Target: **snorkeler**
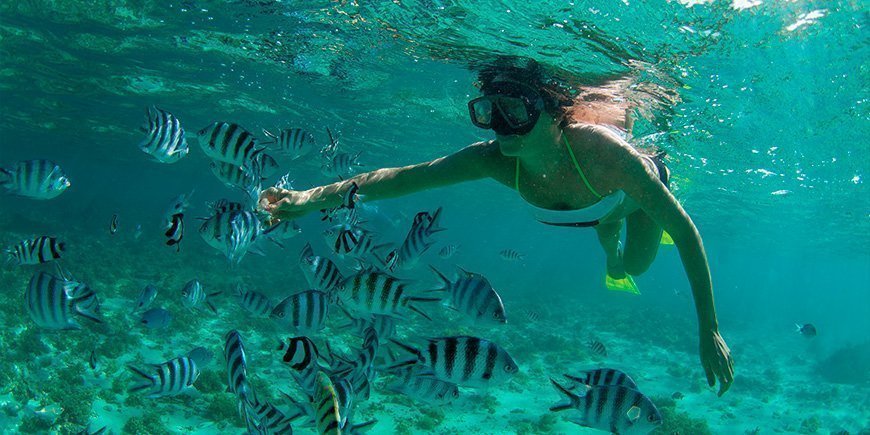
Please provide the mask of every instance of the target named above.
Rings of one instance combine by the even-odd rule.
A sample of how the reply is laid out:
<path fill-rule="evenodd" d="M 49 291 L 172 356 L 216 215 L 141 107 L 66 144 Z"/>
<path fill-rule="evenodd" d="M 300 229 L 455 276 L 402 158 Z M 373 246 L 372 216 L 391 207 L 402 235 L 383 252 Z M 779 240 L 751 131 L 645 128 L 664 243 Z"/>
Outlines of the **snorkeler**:
<path fill-rule="evenodd" d="M 709 268 L 701 238 L 691 219 L 668 189 L 668 171 L 660 157 L 643 154 L 629 144 L 623 136 L 630 128 L 626 107 L 611 106 L 593 91 L 573 97 L 559 85 L 545 79 L 539 64 L 531 62 L 527 65 L 483 69 L 478 76 L 482 95 L 467 104 L 474 126 L 495 131 L 496 140 L 476 143 L 454 153 L 431 161 L 403 167 L 378 169 L 343 181 L 302 191 L 269 188 L 260 195 L 260 208 L 276 219 L 293 219 L 311 212 L 340 205 L 346 190 L 355 184 L 368 201 L 391 198 L 466 181 L 491 178 L 515 190 L 532 207 L 538 220 L 548 225 L 594 228 L 607 257 L 606 286 L 611 289 L 638 293 L 632 277 L 646 271 L 654 259 L 665 230 L 679 251 L 693 293 L 699 325 L 700 357 L 709 385 L 714 386 L 718 377 L 720 396 L 727 391 L 733 380 L 733 361 L 728 347 L 719 333 Z M 619 240 L 623 224 L 627 228 L 624 250 Z"/>

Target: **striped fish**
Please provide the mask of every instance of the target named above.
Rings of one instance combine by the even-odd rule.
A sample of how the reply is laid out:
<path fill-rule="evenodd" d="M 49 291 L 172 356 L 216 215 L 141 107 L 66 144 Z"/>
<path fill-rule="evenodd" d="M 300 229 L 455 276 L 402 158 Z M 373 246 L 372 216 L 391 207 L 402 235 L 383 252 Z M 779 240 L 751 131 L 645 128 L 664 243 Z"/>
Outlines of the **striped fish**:
<path fill-rule="evenodd" d="M 438 253 L 439 257 L 443 259 L 448 259 L 455 255 L 458 250 L 458 245 L 452 244 L 448 244 L 443 247 Z"/>
<path fill-rule="evenodd" d="M 254 291 L 243 291 L 242 285 L 238 285 L 236 289 L 236 294 L 240 299 L 241 306 L 251 313 L 259 317 L 268 317 L 272 311 L 273 305 L 269 298 L 261 293 Z"/>
<path fill-rule="evenodd" d="M 520 261 L 524 259 L 524 255 L 523 255 L 516 251 L 512 249 L 504 249 L 499 253 L 502 258 L 509 261 Z"/>
<path fill-rule="evenodd" d="M 637 385 L 630 376 L 620 370 L 609 368 L 600 368 L 581 372 L 576 376 L 565 374 L 564 376 L 573 382 L 567 388 L 572 390 L 582 386 L 588 386 L 592 387 L 599 386 L 620 386 L 636 390 L 638 390 Z"/>
<path fill-rule="evenodd" d="M 291 239 L 302 233 L 302 230 L 295 221 L 290 221 L 284 220 L 264 230 L 264 234 L 268 234 L 272 240 L 286 240 Z"/>
<path fill-rule="evenodd" d="M 309 285 L 314 289 L 323 291 L 331 294 L 339 288 L 343 279 L 341 272 L 334 262 L 325 257 L 315 255 L 309 242 L 307 243 L 302 250 L 300 257 L 300 266 Z"/>
<path fill-rule="evenodd" d="M 445 405 L 458 398 L 459 394 L 458 386 L 456 384 L 438 379 L 420 370 L 415 366 L 401 368 L 393 372 L 397 379 L 387 387 L 388 390 L 406 395 L 416 400 L 439 405 Z"/>
<path fill-rule="evenodd" d="M 147 284 L 142 290 L 138 298 L 136 307 L 134 311 L 147 308 L 153 301 L 156 297 L 158 293 L 158 289 L 152 284 Z"/>
<path fill-rule="evenodd" d="M 146 398 L 154 398 L 177 395 L 183 392 L 188 388 L 192 386 L 200 374 L 200 371 L 195 361 L 188 357 L 178 357 L 164 363 L 150 366 L 151 370 L 150 373 L 129 365 L 129 368 L 133 372 L 143 378 L 144 382 L 130 389 L 131 393 L 142 391 L 148 392 Z"/>
<path fill-rule="evenodd" d="M 282 357 L 282 361 L 288 364 L 296 371 L 300 371 L 317 364 L 320 355 L 314 342 L 310 338 L 303 336 L 290 338 L 285 342 L 283 341 L 279 343 L 278 351 L 283 352 Z"/>
<path fill-rule="evenodd" d="M 237 330 L 231 330 L 225 336 L 224 355 L 227 380 L 227 391 L 237 395 L 244 403 L 247 397 L 253 396 L 252 391 L 247 378 L 247 361 L 246 354 L 242 338 Z"/>
<path fill-rule="evenodd" d="M 497 292 L 483 275 L 472 273 L 462 270 L 462 274 L 453 282 L 435 268 L 429 266 L 442 282 L 443 287 L 435 290 L 447 292 L 447 300 L 454 309 L 477 321 L 497 323 L 503 324 L 507 322 L 504 305 L 500 296 Z"/>
<path fill-rule="evenodd" d="M 277 173 L 279 166 L 278 162 L 271 156 L 263 152 L 255 157 L 253 161 L 254 172 L 261 178 L 270 178 Z"/>
<path fill-rule="evenodd" d="M 555 381 L 551 379 L 553 386 L 567 400 L 551 406 L 550 411 L 561 411 L 571 409 L 579 411 L 580 415 L 570 420 L 579 425 L 619 434 L 632 433 L 647 434 L 662 424 L 662 416 L 650 399 L 636 390 L 620 386 L 598 386 L 577 392 L 567 389 Z"/>
<path fill-rule="evenodd" d="M 325 325 L 329 304 L 326 293 L 316 290 L 310 290 L 294 294 L 284 299 L 272 310 L 270 317 L 284 327 L 301 334 L 314 333 L 322 329 Z"/>
<path fill-rule="evenodd" d="M 292 421 L 300 415 L 294 415 L 289 417 L 271 403 L 259 400 L 255 398 L 251 398 L 244 403 L 246 422 L 249 434 L 275 435 L 282 434 L 292 434 Z"/>
<path fill-rule="evenodd" d="M 244 210 L 217 214 L 204 220 L 199 229 L 200 236 L 211 246 L 226 255 L 231 263 L 238 264 L 258 238 L 263 232 L 263 227 L 255 212 Z"/>
<path fill-rule="evenodd" d="M 396 322 L 394 317 L 385 315 L 372 315 L 367 318 L 356 317 L 349 313 L 344 308 L 339 306 L 346 316 L 350 319 L 350 323 L 339 326 L 340 329 L 350 329 L 355 334 L 363 336 L 368 328 L 373 328 L 377 334 L 378 338 L 383 341 L 396 335 Z"/>
<path fill-rule="evenodd" d="M 256 138 L 249 132 L 238 124 L 222 122 L 215 122 L 197 132 L 201 147 L 207 156 L 214 160 L 251 168 L 255 159 L 265 148 L 259 145 Z"/>
<path fill-rule="evenodd" d="M 165 244 L 168 246 L 175 246 L 177 251 L 180 252 L 180 244 L 184 235 L 183 213 L 178 213 L 171 217 L 167 226 L 165 229 L 164 234 L 166 240 Z"/>
<path fill-rule="evenodd" d="M 591 340 L 587 342 L 588 348 L 595 354 L 603 357 L 607 357 L 607 351 L 605 346 L 599 341 L 595 340 Z"/>
<path fill-rule="evenodd" d="M 62 193 L 70 186 L 70 182 L 60 167 L 52 161 L 41 159 L 16 162 L 14 166 L 6 168 L 0 168 L 0 185 L 11 194 L 35 199 L 44 200 L 55 198 Z"/>
<path fill-rule="evenodd" d="M 214 357 L 214 352 L 213 352 L 207 348 L 199 346 L 190 351 L 190 352 L 186 355 L 196 363 L 198 367 L 205 367 L 211 362 Z"/>
<path fill-rule="evenodd" d="M 392 252 L 387 258 L 387 262 L 391 270 L 412 268 L 423 254 L 434 244 L 433 235 L 438 232 L 443 231 L 443 228 L 438 227 L 438 221 L 442 209 L 440 206 L 434 213 L 424 212 L 417 213 L 414 219 L 411 227 L 403 243 L 398 250 Z"/>
<path fill-rule="evenodd" d="M 202 305 L 206 306 L 217 315 L 217 311 L 214 305 L 207 299 L 221 294 L 220 291 L 208 294 L 204 290 L 202 285 L 198 280 L 194 279 L 187 282 L 182 289 L 182 305 L 189 309 L 197 308 Z"/>
<path fill-rule="evenodd" d="M 329 157 L 321 167 L 321 173 L 328 177 L 337 177 L 340 179 L 344 179 L 356 173 L 357 168 L 365 166 L 358 161 L 361 154 L 361 152 L 356 154 L 342 153 L 344 152 L 336 154 L 330 158 Z"/>
<path fill-rule="evenodd" d="M 247 209 L 242 203 L 230 201 L 226 199 L 221 199 L 213 202 L 206 203 L 208 209 L 212 211 L 213 215 L 235 211 L 241 211 Z"/>
<path fill-rule="evenodd" d="M 188 154 L 189 150 L 186 140 L 185 133 L 178 119 L 167 111 L 151 106 L 146 109 L 146 123 L 141 129 L 148 134 L 138 146 L 142 151 L 150 155 L 160 163 L 172 163 L 176 162 Z"/>
<path fill-rule="evenodd" d="M 33 265 L 47 263 L 60 258 L 66 249 L 65 243 L 54 237 L 44 236 L 40 236 L 33 239 L 29 239 L 23 240 L 13 246 L 7 248 L 6 252 L 8 256 L 7 263 L 18 265 Z"/>
<path fill-rule="evenodd" d="M 99 363 L 98 357 L 96 353 L 96 349 L 92 349 L 88 359 L 88 364 L 91 369 L 92 370 L 96 371 L 98 369 Z"/>
<path fill-rule="evenodd" d="M 269 143 L 274 143 L 283 154 L 288 155 L 293 161 L 306 155 L 312 151 L 316 147 L 314 136 L 309 132 L 300 128 L 289 128 L 278 131 L 280 132 L 276 135 L 264 129 L 263 134 L 273 140 Z"/>
<path fill-rule="evenodd" d="M 427 348 L 423 351 L 393 340 L 395 344 L 416 355 L 416 362 L 426 365 L 431 371 L 434 377 L 462 386 L 475 387 L 484 387 L 505 382 L 517 373 L 519 369 L 516 363 L 504 349 L 495 343 L 481 338 L 466 336 L 453 336 L 429 339 Z M 394 368 L 408 364 L 398 363 Z"/>
<path fill-rule="evenodd" d="M 260 185 L 261 179 L 252 169 L 247 168 L 230 163 L 222 162 L 211 162 L 210 168 L 215 177 L 226 186 L 232 188 L 237 188 L 246 191 Z"/>
<path fill-rule="evenodd" d="M 355 220 L 355 214 L 357 202 L 361 200 L 362 196 L 358 194 L 359 188 L 357 182 L 351 182 L 349 187 L 344 191 L 342 201 L 339 205 L 328 209 L 322 209 L 321 212 L 322 215 L 321 220 L 330 222 L 339 221 L 345 224 L 352 224 Z"/>
<path fill-rule="evenodd" d="M 109 227 L 110 234 L 112 235 L 116 234 L 116 233 L 118 229 L 118 218 L 117 214 L 113 214 Z"/>
<path fill-rule="evenodd" d="M 322 372 L 318 372 L 316 379 L 316 391 L 313 400 L 313 405 L 315 410 L 317 430 L 320 435 L 332 434 L 337 435 L 341 435 L 341 417 L 339 411 L 339 405 L 334 386 L 328 376 Z"/>
<path fill-rule="evenodd" d="M 37 272 L 32 277 L 25 295 L 25 306 L 30 316 L 38 326 L 49 329 L 80 329 L 80 325 L 73 319 L 77 315 L 98 323 L 103 322 L 98 318 L 99 310 L 99 303 L 95 293 L 87 286 L 76 281 L 62 277 L 58 277 L 46 272 Z"/>
<path fill-rule="evenodd" d="M 348 308 L 362 314 L 371 315 L 388 315 L 401 316 L 405 309 L 410 309 L 430 320 L 429 316 L 414 305 L 415 302 L 436 302 L 440 299 L 432 298 L 414 297 L 407 295 L 405 289 L 407 283 L 385 273 L 373 270 L 363 270 L 345 280 L 342 285 L 339 297 Z"/>

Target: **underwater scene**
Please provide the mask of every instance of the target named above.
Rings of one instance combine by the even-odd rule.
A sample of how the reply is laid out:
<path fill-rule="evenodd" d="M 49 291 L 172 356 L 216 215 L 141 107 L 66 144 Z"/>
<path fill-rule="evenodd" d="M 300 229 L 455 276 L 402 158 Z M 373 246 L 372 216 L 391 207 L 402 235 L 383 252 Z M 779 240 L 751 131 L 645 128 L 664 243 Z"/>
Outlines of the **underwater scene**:
<path fill-rule="evenodd" d="M 0 433 L 55 434 L 821 434 L 870 434 L 870 197 L 864 178 L 870 168 L 870 47 L 867 3 L 843 0 L 517 1 L 513 0 L 273 1 L 20 0 L 0 3 L 0 244 L 5 250 L 0 275 Z"/>

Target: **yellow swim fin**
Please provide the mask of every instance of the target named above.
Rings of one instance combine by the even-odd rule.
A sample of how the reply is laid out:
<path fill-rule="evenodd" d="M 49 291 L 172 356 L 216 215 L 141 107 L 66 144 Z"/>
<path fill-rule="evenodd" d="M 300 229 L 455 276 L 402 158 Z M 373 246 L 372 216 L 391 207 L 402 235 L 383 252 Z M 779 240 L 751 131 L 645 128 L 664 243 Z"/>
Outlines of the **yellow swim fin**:
<path fill-rule="evenodd" d="M 632 276 L 627 274 L 622 278 L 614 278 L 607 274 L 606 273 L 605 282 L 605 287 L 609 290 L 626 292 L 637 295 L 641 294 Z"/>
<path fill-rule="evenodd" d="M 674 242 L 671 236 L 665 231 L 663 231 L 660 243 L 662 245 L 674 245 Z"/>

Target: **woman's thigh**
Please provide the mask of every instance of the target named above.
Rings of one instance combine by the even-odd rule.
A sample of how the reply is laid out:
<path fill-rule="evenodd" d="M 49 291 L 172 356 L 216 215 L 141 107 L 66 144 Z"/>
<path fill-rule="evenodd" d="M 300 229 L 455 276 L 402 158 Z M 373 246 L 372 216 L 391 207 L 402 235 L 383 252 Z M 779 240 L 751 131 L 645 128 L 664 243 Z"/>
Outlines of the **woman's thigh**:
<path fill-rule="evenodd" d="M 640 275 L 648 269 L 655 258 L 659 247 L 663 231 L 661 227 L 657 224 L 642 210 L 638 210 L 630 214 L 626 219 L 626 244 L 623 256 L 624 265 L 626 272 L 631 275 Z"/>

